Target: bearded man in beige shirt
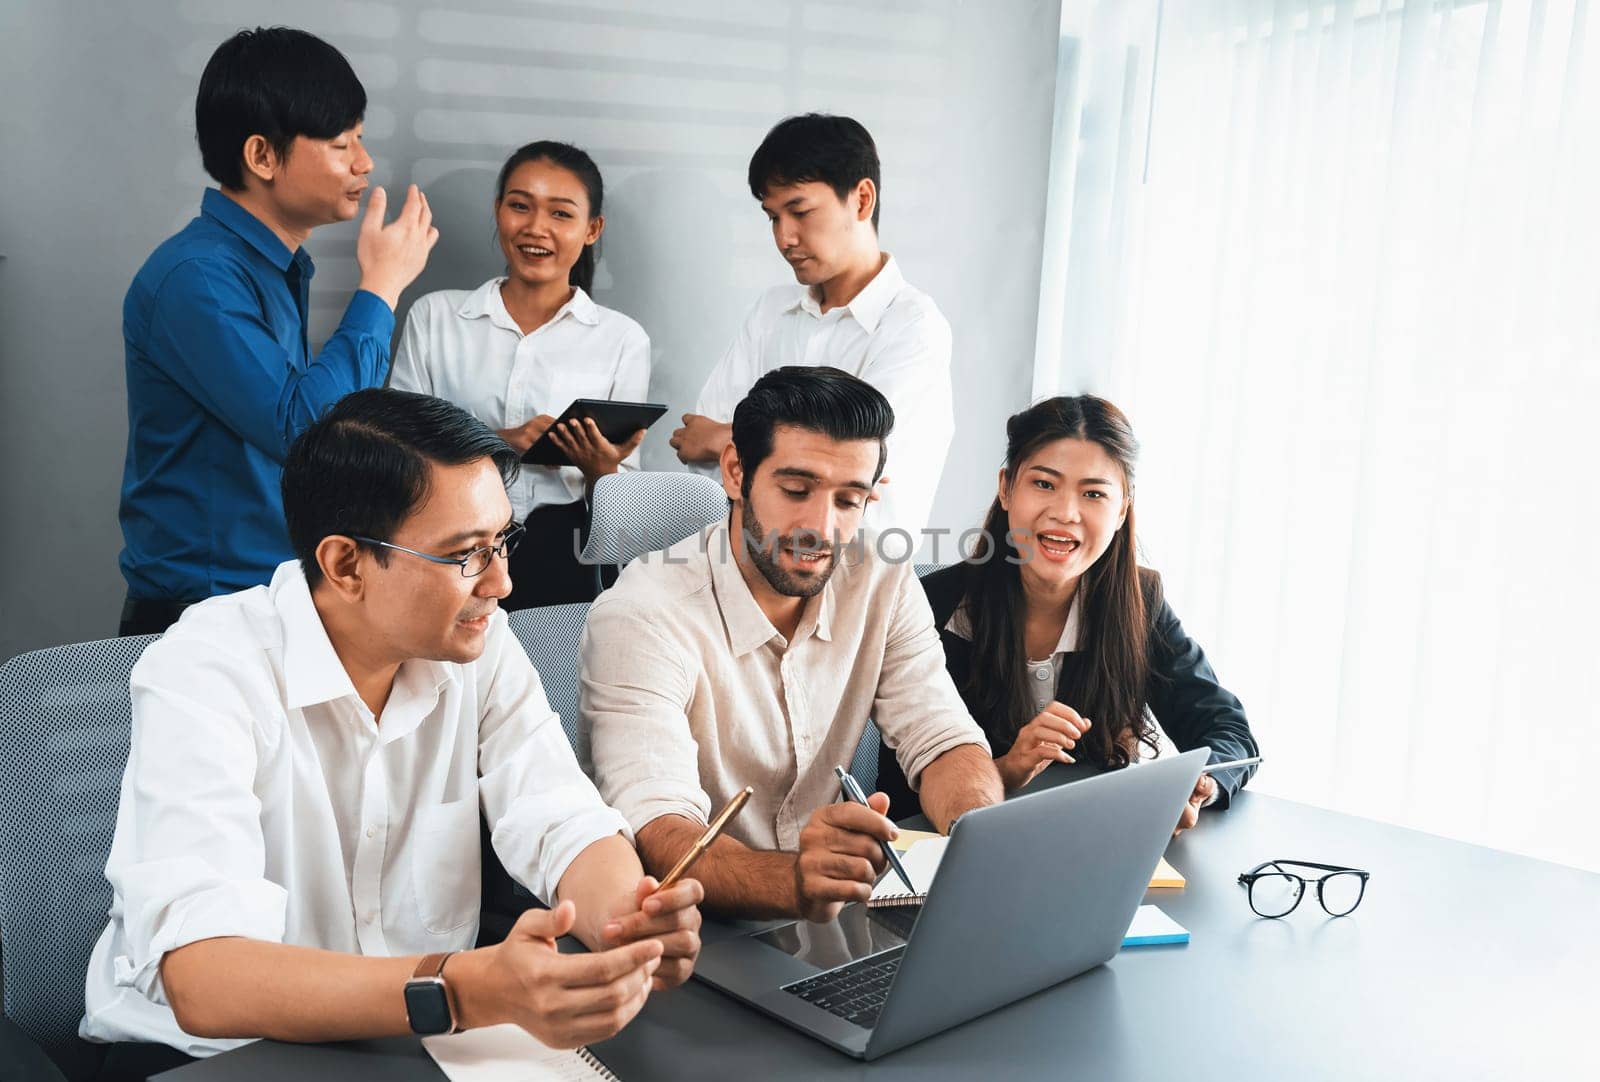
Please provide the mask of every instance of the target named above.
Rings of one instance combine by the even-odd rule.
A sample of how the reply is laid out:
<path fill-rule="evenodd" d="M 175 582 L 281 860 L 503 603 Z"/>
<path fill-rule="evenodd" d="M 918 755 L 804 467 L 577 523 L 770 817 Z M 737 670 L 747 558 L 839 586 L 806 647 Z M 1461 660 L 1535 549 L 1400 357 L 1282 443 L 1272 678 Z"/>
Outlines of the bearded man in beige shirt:
<path fill-rule="evenodd" d="M 896 836 L 884 794 L 873 793 L 867 806 L 839 802 L 833 766 L 849 762 L 870 717 L 875 721 L 941 832 L 966 810 L 999 802 L 1004 792 L 982 732 L 949 679 L 930 608 L 908 561 L 887 559 L 861 522 L 881 473 L 894 414 L 883 394 L 858 378 L 828 367 L 784 367 L 762 376 L 734 412 L 732 441 L 722 454 L 723 483 L 731 503 L 730 518 L 662 552 L 634 562 L 590 609 L 582 650 L 580 714 L 592 771 L 603 798 L 629 821 L 646 869 L 661 875 L 696 841 L 712 811 L 747 784 L 756 790 L 750 804 L 694 867 L 709 909 L 728 916 L 830 919 L 847 903 L 866 899 L 885 862 L 880 843 Z"/>

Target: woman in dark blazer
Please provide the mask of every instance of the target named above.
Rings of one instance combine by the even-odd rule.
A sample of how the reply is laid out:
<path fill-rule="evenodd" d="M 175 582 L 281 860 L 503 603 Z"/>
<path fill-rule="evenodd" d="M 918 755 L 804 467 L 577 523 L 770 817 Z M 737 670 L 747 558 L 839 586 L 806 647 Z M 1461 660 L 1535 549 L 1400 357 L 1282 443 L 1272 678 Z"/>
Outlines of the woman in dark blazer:
<path fill-rule="evenodd" d="M 945 650 L 947 669 L 972 714 L 984 728 L 1008 792 L 1022 789 L 1050 763 L 1085 758 L 1102 767 L 1119 768 L 1157 750 L 1156 722 L 1181 751 L 1208 745 L 1215 763 L 1258 754 L 1241 702 L 1220 685 L 1201 648 L 1186 633 L 1164 598 L 1158 573 L 1137 567 L 1133 496 L 1136 443 L 1126 416 L 1106 400 L 1087 395 L 1048 399 L 1009 419 L 1007 457 L 978 549 L 965 561 L 922 579 Z M 1200 778 L 1177 829 L 1193 826 L 1203 806 L 1225 806 L 1254 770 L 1237 768 Z M 920 807 L 890 748 L 880 754 L 878 787 L 891 797 L 891 818 L 916 814 Z"/>

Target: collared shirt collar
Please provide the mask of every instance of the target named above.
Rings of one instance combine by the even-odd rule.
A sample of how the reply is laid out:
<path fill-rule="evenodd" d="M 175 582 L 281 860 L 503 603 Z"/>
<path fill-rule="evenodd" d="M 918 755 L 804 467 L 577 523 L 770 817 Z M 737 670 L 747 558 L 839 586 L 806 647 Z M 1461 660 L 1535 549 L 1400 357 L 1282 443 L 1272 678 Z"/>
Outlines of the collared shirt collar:
<path fill-rule="evenodd" d="M 742 543 L 742 537 L 732 531 L 728 519 L 707 529 L 704 550 L 709 562 L 714 595 L 734 657 L 742 657 L 780 635 L 757 603 L 739 566 L 732 544 Z M 802 641 L 809 633 L 831 642 L 832 581 L 820 594 L 808 600 L 795 634 L 794 642 Z"/>
<path fill-rule="evenodd" d="M 807 606 L 806 615 L 801 624 L 801 633 L 806 631 L 806 621 L 814 615 L 815 621 L 810 630 L 817 638 L 828 642 L 832 642 L 831 621 L 834 604 L 834 580 L 832 576 L 839 574 L 839 569 L 836 565 L 826 586 Z M 835 560 L 843 558 L 836 554 Z M 797 632 L 797 638 L 802 636 Z"/>
<path fill-rule="evenodd" d="M 490 280 L 470 293 L 457 309 L 459 316 L 468 319 L 488 317 L 493 325 L 522 336 L 523 332 L 505 307 L 501 287 L 507 278 L 499 277 Z M 552 325 L 568 314 L 580 322 L 592 326 L 599 323 L 598 306 L 581 287 L 573 287 L 573 294 L 545 326 Z"/>
<path fill-rule="evenodd" d="M 288 709 L 299 709 L 348 697 L 360 699 L 331 642 L 298 562 L 293 560 L 278 565 L 269 588 L 282 624 L 283 640 L 284 703 Z M 448 663 L 417 658 L 400 665 L 385 713 L 382 737 L 393 740 L 416 728 L 437 702 L 439 689 L 455 677 Z"/>
<path fill-rule="evenodd" d="M 310 259 L 301 248 L 291 252 L 266 224 L 241 205 L 217 189 L 207 188 L 202 197 L 202 214 L 213 219 L 236 234 L 281 271 L 287 271 L 292 262 L 299 262 L 303 277 L 309 278 L 313 268 Z"/>
<path fill-rule="evenodd" d="M 1075 593 L 1061 634 L 1051 656 L 1074 652 L 1079 649 L 1080 621 L 1080 609 L 1078 595 Z M 946 630 L 970 642 L 973 636 L 972 627 L 965 602 L 963 602 L 950 617 L 944 626 Z M 1029 659 L 1036 661 L 1042 661 L 1047 659 Z"/>
<path fill-rule="evenodd" d="M 906 283 L 893 256 L 888 256 L 882 268 L 849 303 L 840 307 L 859 323 L 869 335 L 875 332 L 888 306 Z M 812 287 L 804 287 L 788 310 L 799 308 L 819 319 L 823 314 Z"/>

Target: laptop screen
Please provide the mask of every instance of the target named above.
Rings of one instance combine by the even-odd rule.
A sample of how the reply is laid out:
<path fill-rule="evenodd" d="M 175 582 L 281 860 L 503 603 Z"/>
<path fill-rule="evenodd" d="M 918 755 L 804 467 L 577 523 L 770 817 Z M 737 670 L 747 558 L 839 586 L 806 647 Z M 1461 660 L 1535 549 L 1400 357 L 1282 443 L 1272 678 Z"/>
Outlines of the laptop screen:
<path fill-rule="evenodd" d="M 859 903 L 845 906 L 836 920 L 826 923 L 796 922 L 756 934 L 752 938 L 791 955 L 821 970 L 829 970 L 906 944 L 917 909 L 913 907 L 870 908 Z"/>

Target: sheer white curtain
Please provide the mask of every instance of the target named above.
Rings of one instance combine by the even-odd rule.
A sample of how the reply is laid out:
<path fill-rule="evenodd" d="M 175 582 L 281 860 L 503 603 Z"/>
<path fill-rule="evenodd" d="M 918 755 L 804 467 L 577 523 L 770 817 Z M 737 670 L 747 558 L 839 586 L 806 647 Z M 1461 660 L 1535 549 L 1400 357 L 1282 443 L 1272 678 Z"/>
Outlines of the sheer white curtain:
<path fill-rule="evenodd" d="M 1596 487 L 1600 434 L 1600 78 L 1586 0 L 1165 0 L 1165 4 L 1066 1 L 1047 259 L 1042 292 L 1036 390 L 1103 393 L 1129 410 L 1144 446 L 1137 496 L 1146 561 L 1163 572 L 1180 615 L 1245 702 L 1268 759 L 1257 788 L 1292 798 L 1599 870 L 1600 712 Z"/>

